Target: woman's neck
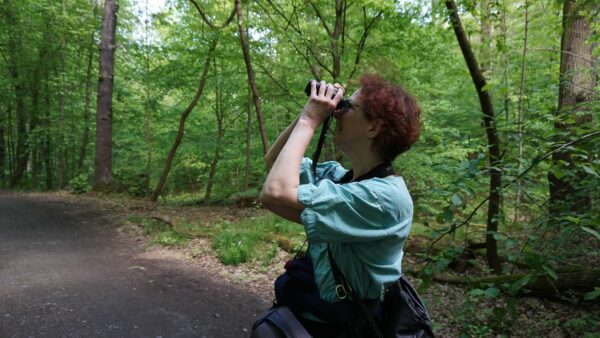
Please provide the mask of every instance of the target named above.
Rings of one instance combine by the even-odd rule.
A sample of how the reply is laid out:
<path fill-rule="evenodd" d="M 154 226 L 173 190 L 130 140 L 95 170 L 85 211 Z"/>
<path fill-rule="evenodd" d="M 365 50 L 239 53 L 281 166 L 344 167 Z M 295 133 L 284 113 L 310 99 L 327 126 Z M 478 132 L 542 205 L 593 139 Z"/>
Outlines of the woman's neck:
<path fill-rule="evenodd" d="M 358 156 L 350 157 L 351 167 L 353 171 L 353 175 L 352 179 L 353 181 L 357 178 L 365 174 L 378 165 L 384 162 L 380 157 L 376 155 L 371 151 L 366 151 L 362 156 Z"/>

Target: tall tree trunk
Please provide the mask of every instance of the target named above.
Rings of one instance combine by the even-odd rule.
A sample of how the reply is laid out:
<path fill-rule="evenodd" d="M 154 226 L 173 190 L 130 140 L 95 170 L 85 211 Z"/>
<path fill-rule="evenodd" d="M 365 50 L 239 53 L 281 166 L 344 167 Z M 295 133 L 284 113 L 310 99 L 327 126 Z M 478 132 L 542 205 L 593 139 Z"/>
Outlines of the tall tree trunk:
<path fill-rule="evenodd" d="M 90 129 L 89 125 L 90 115 L 90 110 L 92 90 L 91 82 L 92 76 L 94 52 L 95 48 L 95 34 L 93 31 L 91 34 L 90 44 L 88 54 L 88 60 L 85 83 L 85 92 L 83 116 L 83 124 L 82 139 L 77 166 L 77 172 L 82 173 L 89 144 L 89 135 Z"/>
<path fill-rule="evenodd" d="M 13 171 L 14 165 L 14 157 L 15 159 L 14 153 L 15 151 L 14 146 L 13 125 L 12 108 L 10 105 L 7 109 L 6 129 L 5 133 L 7 133 L 6 136 L 7 163 L 8 165 L 7 172 L 10 176 Z"/>
<path fill-rule="evenodd" d="M 96 119 L 96 143 L 95 166 L 95 176 L 94 189 L 98 191 L 105 191 L 110 189 L 112 178 L 112 102 L 114 71 L 114 57 L 116 46 L 115 40 L 117 19 L 116 15 L 117 11 L 117 7 L 116 0 L 105 0 L 104 11 L 102 25 L 99 59 L 99 76 Z"/>
<path fill-rule="evenodd" d="M 256 84 L 254 71 L 252 65 L 247 34 L 244 27 L 242 6 L 241 5 L 241 0 L 235 0 L 238 25 L 238 32 L 240 36 L 240 41 L 246 66 L 249 85 L 252 88 L 253 100 L 257 116 L 257 120 L 263 148 L 263 154 L 267 153 L 269 147 L 265 128 L 264 117 L 261 106 L 261 99 Z"/>
<path fill-rule="evenodd" d="M 495 121 L 495 115 L 491 98 L 488 91 L 482 90 L 486 85 L 485 78 L 480 70 L 457 11 L 457 7 L 455 1 L 445 1 L 448 10 L 455 34 L 468 67 L 480 101 L 488 144 L 488 152 L 490 168 L 490 174 L 489 195 L 486 234 L 486 248 L 488 264 L 496 273 L 500 273 L 501 269 L 498 253 L 497 243 L 494 237 L 498 230 L 499 219 L 500 215 L 501 188 L 502 174 L 500 170 L 500 148 Z"/>
<path fill-rule="evenodd" d="M 40 139 L 36 132 L 37 127 L 39 124 L 39 113 L 42 109 L 40 106 L 40 92 L 39 88 L 40 86 L 39 82 L 42 81 L 40 74 L 41 72 L 41 68 L 47 66 L 41 62 L 40 62 L 34 72 L 33 78 L 33 82 L 31 86 L 31 104 L 30 133 L 29 147 L 31 155 L 31 184 L 34 189 L 38 187 L 39 169 L 39 149 Z M 46 60 L 45 49 L 43 46 L 40 52 L 40 60 Z"/>
<path fill-rule="evenodd" d="M 45 173 L 45 186 L 48 191 L 54 188 L 54 174 L 53 161 L 52 163 L 53 155 L 52 128 L 53 120 L 50 115 L 51 99 L 51 93 L 48 79 L 49 75 L 48 69 L 44 66 L 44 80 L 44 88 L 43 92 L 44 98 L 43 111 L 43 117 L 44 125 L 49 126 L 49 128 L 42 128 L 42 135 L 43 139 L 42 144 L 42 155 Z"/>
<path fill-rule="evenodd" d="M 150 197 L 151 201 L 156 202 L 161 193 L 171 168 L 175 155 L 184 135 L 185 125 L 187 118 L 199 100 L 202 94 L 213 54 L 216 48 L 218 41 L 218 33 L 214 32 L 214 36 L 205 61 L 203 70 L 196 93 L 194 97 L 186 109 L 182 113 L 180 118 L 178 132 L 175 141 L 168 154 L 165 166 L 156 188 Z"/>
<path fill-rule="evenodd" d="M 148 0 L 146 0 L 145 7 L 144 44 L 144 55 L 145 71 L 144 78 L 145 100 L 144 104 L 145 114 L 145 124 L 146 154 L 145 180 L 144 185 L 145 189 L 150 190 L 150 184 L 152 176 L 151 163 L 152 165 L 152 118 L 151 77 L 150 52 L 150 48 L 148 36 L 149 15 L 148 10 Z"/>
<path fill-rule="evenodd" d="M 219 74 L 217 69 L 216 60 L 215 63 L 216 86 L 215 109 L 215 115 L 217 123 L 217 132 L 216 134 L 214 155 L 211 162 L 204 199 L 204 202 L 208 202 L 211 196 L 214 183 L 214 180 L 218 163 L 221 157 L 221 151 L 222 145 L 221 145 L 224 133 L 223 123 L 224 115 L 222 92 L 221 85 L 219 81 Z"/>
<path fill-rule="evenodd" d="M 593 116 L 588 112 L 591 105 L 587 104 L 594 99 L 594 90 L 596 83 L 596 74 L 594 74 L 594 62 L 592 54 L 592 44 L 587 41 L 591 34 L 590 23 L 582 13 L 586 2 L 581 0 L 565 0 L 563 8 L 563 33 L 561 42 L 560 82 L 557 115 L 559 121 L 554 125 L 557 132 L 556 142 L 564 142 L 575 133 L 575 128 L 591 121 Z M 578 182 L 582 181 L 587 174 L 576 166 L 570 149 L 563 150 L 553 155 L 553 167 L 548 174 L 550 197 L 550 212 L 557 217 L 564 211 L 571 213 L 578 212 L 586 212 L 590 206 L 590 199 L 582 194 L 577 188 Z M 572 171 L 572 175 L 559 175 L 555 172 L 564 170 Z"/>
<path fill-rule="evenodd" d="M 525 83 L 525 77 L 526 59 L 528 44 L 529 13 L 528 9 L 529 5 L 527 0 L 524 2 L 525 12 L 525 17 L 524 38 L 522 56 L 518 103 L 517 114 L 518 145 L 518 173 L 522 172 L 523 168 L 522 163 L 524 151 L 523 133 L 523 124 L 524 120 L 523 103 Z M 522 191 L 519 183 L 517 185 L 517 193 L 514 212 L 514 222 L 518 221 L 520 210 L 519 212 L 522 196 Z"/>
<path fill-rule="evenodd" d="M 251 104 L 249 99 L 246 108 L 247 106 L 247 121 L 245 131 L 246 131 L 245 140 L 245 163 L 244 186 L 244 190 L 249 190 L 249 183 L 251 171 L 251 141 L 252 121 Z M 249 93 L 249 98 L 251 97 L 251 93 Z"/>

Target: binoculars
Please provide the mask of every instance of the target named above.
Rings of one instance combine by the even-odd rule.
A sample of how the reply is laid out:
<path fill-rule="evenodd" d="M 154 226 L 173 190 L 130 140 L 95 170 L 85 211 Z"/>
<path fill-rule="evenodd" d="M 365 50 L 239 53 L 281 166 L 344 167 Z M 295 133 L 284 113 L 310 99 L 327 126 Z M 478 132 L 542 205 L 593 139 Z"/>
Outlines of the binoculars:
<path fill-rule="evenodd" d="M 350 102 L 348 99 L 343 98 L 337 105 L 335 109 L 343 109 L 349 106 Z M 305 94 L 310 97 L 311 91 L 311 84 L 312 80 L 307 83 L 307 84 L 304 90 Z M 320 82 L 316 81 L 316 90 L 318 93 L 320 86 Z M 337 94 L 337 90 L 336 88 L 333 95 Z"/>

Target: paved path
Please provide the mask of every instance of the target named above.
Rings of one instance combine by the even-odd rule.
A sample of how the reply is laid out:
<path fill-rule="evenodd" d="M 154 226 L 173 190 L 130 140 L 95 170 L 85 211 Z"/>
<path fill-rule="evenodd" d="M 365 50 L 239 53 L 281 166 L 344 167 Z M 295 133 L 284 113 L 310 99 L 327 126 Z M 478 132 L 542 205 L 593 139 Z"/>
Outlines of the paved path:
<path fill-rule="evenodd" d="M 107 225 L 101 214 L 92 210 L 74 212 L 67 203 L 56 201 L 44 201 L 12 194 L 0 193 L 0 337 L 248 337 L 250 326 L 255 316 L 265 309 L 265 301 L 233 286 L 217 281 L 206 273 L 186 267 L 185 263 L 171 260 L 145 260 L 137 255 L 143 250 L 118 239 L 114 226 Z"/>

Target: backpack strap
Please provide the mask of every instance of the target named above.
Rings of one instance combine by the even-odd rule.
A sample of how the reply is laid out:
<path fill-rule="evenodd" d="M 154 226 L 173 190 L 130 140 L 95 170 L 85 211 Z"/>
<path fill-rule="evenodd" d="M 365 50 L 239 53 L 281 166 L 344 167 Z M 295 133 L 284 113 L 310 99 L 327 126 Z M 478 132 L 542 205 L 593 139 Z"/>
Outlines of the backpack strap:
<path fill-rule="evenodd" d="M 378 338 L 384 338 L 378 326 L 373 319 L 373 314 L 367 308 L 367 307 L 352 288 L 347 280 L 337 265 L 330 248 L 329 243 L 327 246 L 328 256 L 336 284 L 335 290 L 338 297 L 341 301 L 352 300 L 357 305 L 367 322 L 375 333 Z"/>

